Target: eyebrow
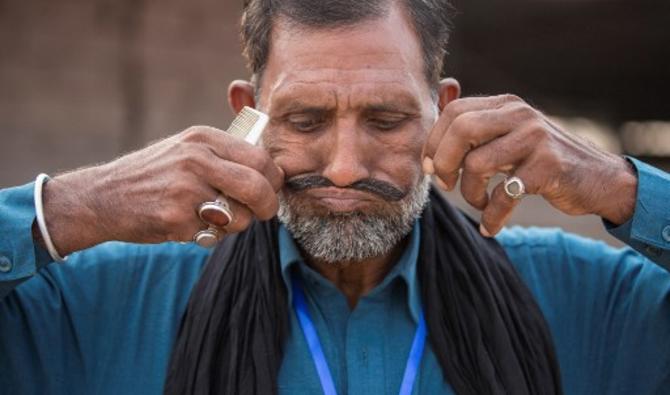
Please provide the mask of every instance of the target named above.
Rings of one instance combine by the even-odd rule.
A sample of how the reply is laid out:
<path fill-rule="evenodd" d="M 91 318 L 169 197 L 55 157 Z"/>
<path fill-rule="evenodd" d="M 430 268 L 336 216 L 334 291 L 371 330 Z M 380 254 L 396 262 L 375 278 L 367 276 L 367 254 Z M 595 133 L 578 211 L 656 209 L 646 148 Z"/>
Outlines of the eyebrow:
<path fill-rule="evenodd" d="M 271 112 L 277 115 L 281 116 L 299 112 L 300 113 L 322 113 L 334 110 L 334 106 L 329 104 L 318 105 L 313 102 L 308 102 L 301 99 L 293 99 L 287 98 L 278 99 L 276 104 L 271 108 Z"/>
<path fill-rule="evenodd" d="M 399 112 L 404 113 L 421 111 L 421 105 L 419 99 L 412 92 L 405 89 L 386 90 L 375 96 L 373 100 L 368 101 L 363 107 L 370 112 Z"/>
<path fill-rule="evenodd" d="M 392 113 L 416 113 L 420 112 L 420 105 L 418 101 L 415 97 L 404 92 L 396 92 L 375 97 L 373 100 L 362 102 L 354 107 L 366 113 L 381 113 L 385 112 Z M 307 101 L 302 98 L 293 98 L 291 94 L 276 99 L 271 108 L 271 112 L 276 116 L 284 116 L 293 113 L 321 113 L 334 111 L 336 104 L 330 100 L 325 101 L 319 105 L 317 100 L 311 100 Z"/>
<path fill-rule="evenodd" d="M 411 113 L 418 112 L 419 108 L 418 103 L 404 103 L 400 105 L 393 103 L 388 103 L 370 104 L 363 107 L 364 112 L 373 114 L 376 113 Z"/>

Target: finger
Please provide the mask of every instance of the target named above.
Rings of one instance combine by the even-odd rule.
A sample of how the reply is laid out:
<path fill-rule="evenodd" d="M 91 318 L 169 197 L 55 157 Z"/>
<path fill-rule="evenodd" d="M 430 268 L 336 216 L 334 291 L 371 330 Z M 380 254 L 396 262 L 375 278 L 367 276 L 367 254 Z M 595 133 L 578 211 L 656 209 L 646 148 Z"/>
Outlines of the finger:
<path fill-rule="evenodd" d="M 144 221 L 142 235 L 137 234 L 127 241 L 138 240 L 150 243 L 158 243 L 166 241 L 189 241 L 196 232 L 202 229 L 204 225 L 197 215 L 197 208 L 199 204 L 216 196 L 218 192 L 202 180 L 198 180 L 191 174 L 186 174 L 171 182 L 164 192 L 153 201 L 145 202 L 143 208 L 149 216 Z"/>
<path fill-rule="evenodd" d="M 453 121 L 461 115 L 468 112 L 498 109 L 507 103 L 518 102 L 524 102 L 516 96 L 510 95 L 498 95 L 500 96 L 478 97 L 471 97 L 455 100 L 448 104 L 444 109 L 430 132 L 423 149 L 422 157 L 433 158 L 442 139 L 443 135 L 447 132 Z"/>
<path fill-rule="evenodd" d="M 488 196 L 487 189 L 491 178 L 500 173 L 508 173 L 524 161 L 533 151 L 533 145 L 524 143 L 525 133 L 509 133 L 477 148 L 467 154 L 464 161 L 460 187 L 462 195 L 467 202 L 479 210 L 483 210 L 488 203 Z"/>
<path fill-rule="evenodd" d="M 460 168 L 459 170 L 445 176 L 441 176 L 436 174 L 434 176 L 436 183 L 441 189 L 448 191 L 452 191 L 454 188 L 460 175 Z"/>
<path fill-rule="evenodd" d="M 201 211 L 202 205 L 198 207 L 198 214 L 202 221 L 208 224 L 216 227 L 222 229 L 229 227 L 234 227 L 237 231 L 237 225 L 241 226 L 245 228 L 253 217 L 252 213 L 248 208 L 233 199 L 218 195 L 215 202 L 219 202 L 218 208 L 214 208 L 205 206 Z M 208 201 L 205 203 L 213 202 L 215 201 Z"/>
<path fill-rule="evenodd" d="M 435 155 L 432 159 L 435 171 L 448 185 L 455 185 L 456 180 L 453 176 L 456 170 L 463 166 L 463 161 L 468 152 L 486 143 L 518 129 L 524 130 L 535 124 L 531 120 L 537 116 L 537 112 L 526 104 L 515 103 L 493 110 L 486 110 L 464 113 L 454 120 L 440 142 Z"/>
<path fill-rule="evenodd" d="M 496 234 L 500 231 L 511 215 L 514 208 L 520 203 L 521 199 L 515 199 L 507 195 L 504 189 L 504 182 L 499 183 L 492 192 L 491 197 L 487 205 L 482 214 L 481 223 L 484 228 L 491 236 Z M 542 181 L 542 174 L 533 170 L 534 166 L 524 163 L 514 171 L 514 175 L 522 180 L 525 188 L 526 194 L 534 194 L 538 192 Z"/>
<path fill-rule="evenodd" d="M 278 197 L 273 187 L 264 175 L 252 168 L 211 155 L 203 164 L 200 176 L 208 182 L 211 186 L 225 195 L 241 203 L 250 209 L 257 218 L 265 220 L 272 218 L 278 210 Z"/>
<path fill-rule="evenodd" d="M 188 242 L 195 242 L 195 236 L 200 232 L 205 230 L 209 228 L 209 226 L 199 221 L 186 225 L 184 225 L 176 238 L 173 239 L 169 238 L 169 241 Z"/>
<path fill-rule="evenodd" d="M 217 192 L 215 196 L 205 201 L 214 201 L 218 199 L 225 199 L 231 216 L 230 221 L 226 220 L 223 224 L 215 220 L 213 221 L 209 218 L 200 218 L 198 211 L 199 207 L 194 210 L 198 223 L 195 227 L 192 223 L 184 227 L 181 239 L 185 241 L 192 240 L 197 232 L 207 229 L 213 228 L 217 231 L 220 239 L 225 235 L 243 231 L 252 223 L 254 216 L 249 208 L 231 198 L 223 197 Z"/>
<path fill-rule="evenodd" d="M 480 229 L 483 235 L 487 237 L 491 237 L 497 234 L 508 220 L 512 213 L 514 208 L 520 203 L 520 199 L 514 199 L 508 196 L 504 190 L 504 183 L 500 182 L 493 190 L 489 201 L 482 214 L 481 221 L 481 225 Z"/>
<path fill-rule="evenodd" d="M 434 176 L 433 180 L 436 185 L 440 188 L 444 190 L 449 190 L 449 188 L 447 184 L 442 181 L 439 177 L 435 176 Z"/>
<path fill-rule="evenodd" d="M 212 229 L 216 231 L 219 239 L 220 240 L 227 235 L 243 231 L 250 225 L 253 219 L 253 215 L 251 211 L 242 204 L 231 199 L 227 198 L 226 200 L 228 204 L 231 215 L 231 220 L 222 226 L 214 223 L 204 222 L 201 220 L 196 211 L 197 224 L 190 223 L 182 227 L 178 241 L 195 241 L 195 237 L 198 232 L 208 229 Z"/>
<path fill-rule="evenodd" d="M 218 226 L 216 227 L 226 233 L 235 233 L 240 232 L 248 228 L 252 221 L 253 221 L 254 215 L 250 209 L 243 204 L 231 198 L 226 198 L 232 214 L 232 221 L 223 226 Z"/>
<path fill-rule="evenodd" d="M 204 223 L 198 218 L 197 213 L 193 211 L 184 216 L 189 219 L 182 220 L 177 224 L 164 228 L 161 233 L 156 232 L 156 240 L 149 240 L 149 242 L 155 243 L 167 241 L 182 242 L 189 242 L 193 241 L 195 235 L 199 232 L 208 228 L 208 225 Z"/>
<path fill-rule="evenodd" d="M 231 135 L 221 130 L 215 128 L 203 126 L 199 126 L 190 128 L 184 132 L 184 139 L 189 142 L 205 143 L 214 154 L 220 158 L 244 165 L 255 169 L 266 177 L 275 191 L 279 191 L 283 184 L 284 176 L 283 170 L 277 166 L 265 149 L 251 144 L 237 137 Z"/>
<path fill-rule="evenodd" d="M 444 135 L 432 160 L 432 167 L 435 174 L 437 175 L 451 188 L 456 185 L 459 170 L 464 156 L 472 149 L 496 137 L 509 131 L 509 127 L 500 123 L 491 123 L 489 120 L 492 116 L 489 109 L 485 111 L 471 112 L 463 114 L 453 122 L 447 134 Z"/>

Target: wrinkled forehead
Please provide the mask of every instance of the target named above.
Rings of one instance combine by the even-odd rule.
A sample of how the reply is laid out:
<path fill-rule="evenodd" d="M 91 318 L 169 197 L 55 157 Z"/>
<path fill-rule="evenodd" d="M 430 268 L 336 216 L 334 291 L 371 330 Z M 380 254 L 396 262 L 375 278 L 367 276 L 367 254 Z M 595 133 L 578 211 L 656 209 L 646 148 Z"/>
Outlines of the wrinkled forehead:
<path fill-rule="evenodd" d="M 351 26 L 332 28 L 316 28 L 296 26 L 279 18 L 273 27 L 269 56 L 261 83 L 261 105 L 269 111 L 276 103 L 289 101 L 293 98 L 339 101 L 383 101 L 395 97 L 414 97 L 419 101 L 430 97 L 430 88 L 425 78 L 421 47 L 418 37 L 402 12 L 395 9 L 382 18 L 366 20 Z"/>

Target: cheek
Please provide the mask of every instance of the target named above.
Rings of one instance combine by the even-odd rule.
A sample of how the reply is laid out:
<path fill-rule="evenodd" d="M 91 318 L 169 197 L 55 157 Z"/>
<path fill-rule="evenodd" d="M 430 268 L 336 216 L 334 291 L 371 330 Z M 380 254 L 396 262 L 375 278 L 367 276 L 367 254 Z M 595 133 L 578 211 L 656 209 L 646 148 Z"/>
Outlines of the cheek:
<path fill-rule="evenodd" d="M 287 178 L 299 174 L 314 172 L 319 166 L 319 153 L 314 142 L 302 136 L 291 133 L 286 133 L 279 131 L 271 133 L 267 133 L 264 137 L 263 144 L 276 164 L 284 171 Z"/>
<path fill-rule="evenodd" d="M 423 177 L 421 162 L 421 155 L 423 147 L 424 135 L 424 131 L 419 131 L 415 133 L 404 133 L 393 136 L 385 136 L 370 148 L 375 151 L 372 155 L 375 159 L 375 168 L 379 171 L 385 173 L 386 177 L 380 176 L 378 177 L 383 178 L 389 177 L 391 182 L 407 187 L 414 185 Z"/>

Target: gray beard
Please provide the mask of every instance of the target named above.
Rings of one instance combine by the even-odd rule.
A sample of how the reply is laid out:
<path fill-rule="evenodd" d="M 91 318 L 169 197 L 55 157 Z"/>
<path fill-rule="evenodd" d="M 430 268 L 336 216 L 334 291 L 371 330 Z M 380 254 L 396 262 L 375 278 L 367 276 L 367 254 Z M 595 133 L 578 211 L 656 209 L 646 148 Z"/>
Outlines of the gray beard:
<path fill-rule="evenodd" d="M 426 175 L 410 191 L 404 199 L 394 202 L 387 202 L 387 207 L 378 212 L 355 211 L 347 213 L 323 213 L 301 204 L 299 200 L 287 195 L 282 191 L 279 195 L 279 207 L 278 218 L 291 233 L 300 246 L 308 256 L 321 262 L 332 264 L 356 262 L 387 254 L 405 237 L 411 232 L 415 220 L 419 218 L 428 200 L 430 180 Z"/>

